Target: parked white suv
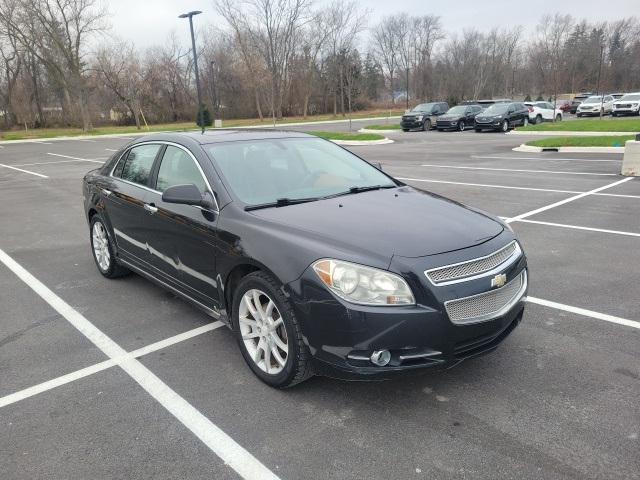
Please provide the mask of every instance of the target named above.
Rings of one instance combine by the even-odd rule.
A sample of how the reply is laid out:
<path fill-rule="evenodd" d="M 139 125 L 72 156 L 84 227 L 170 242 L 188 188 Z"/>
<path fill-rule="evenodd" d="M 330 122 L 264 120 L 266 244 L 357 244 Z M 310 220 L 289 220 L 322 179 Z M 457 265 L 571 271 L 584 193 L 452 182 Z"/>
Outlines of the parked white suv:
<path fill-rule="evenodd" d="M 554 121 L 552 120 L 561 121 L 563 118 L 563 112 L 558 108 L 554 109 L 553 104 L 549 102 L 539 101 L 535 102 L 524 102 L 529 111 L 529 119 L 530 123 L 535 124 L 545 121 Z"/>
<path fill-rule="evenodd" d="M 590 115 L 600 115 L 601 108 L 604 115 L 610 114 L 613 109 L 614 97 L 610 95 L 605 95 L 604 99 L 599 95 L 595 95 L 587 98 L 577 107 L 577 115 L 578 117 Z"/>
<path fill-rule="evenodd" d="M 625 115 L 640 115 L 640 91 L 635 93 L 630 93 L 626 94 L 622 97 L 614 102 L 613 107 L 612 116 Z"/>

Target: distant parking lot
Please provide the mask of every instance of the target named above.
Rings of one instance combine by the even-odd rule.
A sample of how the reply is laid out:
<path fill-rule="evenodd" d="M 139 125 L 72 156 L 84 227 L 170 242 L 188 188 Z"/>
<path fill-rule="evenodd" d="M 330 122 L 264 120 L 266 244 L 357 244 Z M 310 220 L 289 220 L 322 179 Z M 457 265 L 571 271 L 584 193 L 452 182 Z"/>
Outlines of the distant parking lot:
<path fill-rule="evenodd" d="M 128 141 L 125 137 L 5 144 L 0 149 L 0 402 L 2 478 L 133 478 L 432 479 L 640 479 L 640 310 L 638 254 L 640 250 L 640 179 L 620 177 L 620 154 L 522 154 L 510 150 L 527 139 L 494 133 L 431 132 L 389 133 L 395 144 L 349 148 L 367 160 L 382 163 L 384 170 L 407 183 L 504 217 L 516 231 L 527 253 L 530 271 L 530 296 L 523 323 L 493 354 L 465 362 L 454 369 L 379 383 L 349 383 L 316 377 L 288 391 L 274 391 L 258 381 L 246 366 L 229 331 L 203 313 L 136 275 L 109 282 L 98 273 L 91 256 L 80 188 L 83 175 Z M 124 353 L 118 360 L 106 357 L 91 341 L 107 338 Z M 59 300 L 70 308 L 64 316 L 50 306 Z M 348 123 L 324 124 L 322 129 L 347 130 Z"/>

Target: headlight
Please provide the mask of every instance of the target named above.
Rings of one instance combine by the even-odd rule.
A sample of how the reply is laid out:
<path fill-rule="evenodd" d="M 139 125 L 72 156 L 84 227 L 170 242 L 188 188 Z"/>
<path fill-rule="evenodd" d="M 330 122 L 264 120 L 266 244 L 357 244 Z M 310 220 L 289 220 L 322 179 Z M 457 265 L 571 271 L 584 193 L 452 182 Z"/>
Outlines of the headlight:
<path fill-rule="evenodd" d="M 313 269 L 327 288 L 344 300 L 354 303 L 366 305 L 415 305 L 415 299 L 409 286 L 400 276 L 387 271 L 343 261 L 330 259 L 324 259 L 316 262 L 312 265 Z"/>
<path fill-rule="evenodd" d="M 421 121 L 423 118 L 423 116 L 421 115 L 419 115 L 415 118 L 419 121 Z"/>

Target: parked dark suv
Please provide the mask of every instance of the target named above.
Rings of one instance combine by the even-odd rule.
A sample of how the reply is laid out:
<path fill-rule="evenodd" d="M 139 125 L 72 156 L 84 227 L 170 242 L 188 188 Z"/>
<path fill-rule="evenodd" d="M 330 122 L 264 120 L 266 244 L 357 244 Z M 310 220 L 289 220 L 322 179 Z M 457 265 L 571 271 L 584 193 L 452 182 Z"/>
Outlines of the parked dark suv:
<path fill-rule="evenodd" d="M 573 114 L 577 114 L 577 109 L 582 102 L 588 97 L 593 95 L 593 93 L 589 92 L 585 92 L 587 93 L 582 93 L 575 96 L 571 102 L 569 113 Z"/>
<path fill-rule="evenodd" d="M 475 131 L 479 132 L 485 129 L 507 132 L 511 127 L 518 126 L 526 126 L 529 122 L 529 110 L 523 103 L 517 102 L 509 103 L 497 103 L 487 108 L 480 114 L 475 117 Z"/>
<path fill-rule="evenodd" d="M 445 102 L 431 102 L 429 103 L 419 104 L 408 113 L 402 116 L 400 125 L 404 132 L 414 129 L 429 130 L 435 127 L 438 117 L 449 110 L 449 105 Z"/>
<path fill-rule="evenodd" d="M 443 115 L 438 118 L 436 127 L 439 131 L 448 130 L 454 130 L 463 131 L 468 127 L 473 127 L 475 118 L 484 109 L 479 105 L 468 104 L 466 105 L 459 105 L 451 108 Z"/>

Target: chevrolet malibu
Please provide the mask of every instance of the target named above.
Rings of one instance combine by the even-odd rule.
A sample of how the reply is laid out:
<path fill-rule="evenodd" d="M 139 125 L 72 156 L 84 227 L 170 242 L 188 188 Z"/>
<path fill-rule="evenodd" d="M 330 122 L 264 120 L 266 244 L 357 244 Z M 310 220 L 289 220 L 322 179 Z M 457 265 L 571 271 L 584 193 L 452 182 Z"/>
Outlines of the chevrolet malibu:
<path fill-rule="evenodd" d="M 433 367 L 445 368 L 494 349 L 521 321 L 527 289 L 526 257 L 511 229 L 499 219 L 446 198 L 407 186 L 347 150 L 325 140 L 296 132 L 224 130 L 204 133 L 158 134 L 141 138 L 115 153 L 102 167 L 86 174 L 83 184 L 84 207 L 89 225 L 91 250 L 99 272 L 108 279 L 134 272 L 173 292 L 230 326 L 247 365 L 261 380 L 274 387 L 289 387 L 315 374 L 347 379 L 380 379 Z"/>

